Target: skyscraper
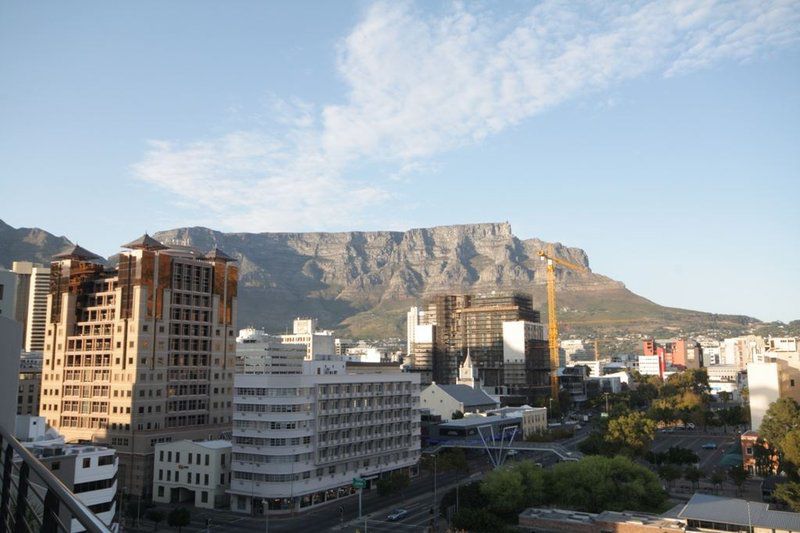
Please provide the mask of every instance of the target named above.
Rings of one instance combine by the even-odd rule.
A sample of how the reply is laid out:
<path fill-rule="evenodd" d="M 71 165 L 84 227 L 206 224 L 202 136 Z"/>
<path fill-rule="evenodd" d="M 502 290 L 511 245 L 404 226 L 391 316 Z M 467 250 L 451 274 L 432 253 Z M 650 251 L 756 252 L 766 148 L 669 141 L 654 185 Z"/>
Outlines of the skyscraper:
<path fill-rule="evenodd" d="M 432 348 L 427 350 L 412 349 L 412 367 L 419 367 L 422 372 L 432 371 L 432 380 L 439 384 L 456 384 L 459 368 L 469 352 L 485 389 L 489 389 L 509 403 L 540 401 L 548 396 L 550 368 L 547 343 L 539 312 L 533 309 L 531 296 L 522 294 L 490 294 L 470 295 L 441 295 L 433 297 L 419 314 L 420 326 L 415 327 L 415 335 L 423 336 L 423 326 L 436 326 L 428 333 L 432 338 Z"/>
<path fill-rule="evenodd" d="M 106 269 L 98 256 L 78 246 L 54 257 L 51 267 L 40 413 L 70 441 L 106 442 L 117 449 L 120 459 L 121 486 L 131 495 L 144 495 L 151 490 L 154 444 L 175 439 L 215 438 L 231 429 L 231 393 L 235 363 L 235 325 L 238 270 L 233 259 L 216 249 L 206 254 L 184 247 L 170 248 L 146 235 L 124 246 L 116 269 Z"/>
<path fill-rule="evenodd" d="M 45 330 L 47 307 L 47 300 L 49 288 L 50 269 L 42 265 L 25 261 L 14 261 L 11 269 L 17 276 L 18 281 L 17 290 L 16 320 L 23 324 L 23 342 L 24 350 L 28 352 L 42 352 L 44 345 Z"/>

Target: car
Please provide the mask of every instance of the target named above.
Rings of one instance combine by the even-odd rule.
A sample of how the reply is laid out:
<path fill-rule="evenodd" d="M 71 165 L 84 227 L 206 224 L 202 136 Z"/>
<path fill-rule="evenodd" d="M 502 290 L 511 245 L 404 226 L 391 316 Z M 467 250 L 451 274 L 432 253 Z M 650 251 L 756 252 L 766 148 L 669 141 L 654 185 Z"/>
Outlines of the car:
<path fill-rule="evenodd" d="M 397 509 L 387 516 L 387 521 L 397 521 L 401 520 L 407 516 L 409 512 L 404 509 Z"/>
<path fill-rule="evenodd" d="M 690 422 L 686 424 L 686 428 L 689 430 L 694 430 L 696 426 L 695 425 L 694 423 Z"/>
<path fill-rule="evenodd" d="M 712 450 L 717 449 L 717 444 L 713 442 L 709 442 L 705 443 L 701 446 L 703 449 Z"/>

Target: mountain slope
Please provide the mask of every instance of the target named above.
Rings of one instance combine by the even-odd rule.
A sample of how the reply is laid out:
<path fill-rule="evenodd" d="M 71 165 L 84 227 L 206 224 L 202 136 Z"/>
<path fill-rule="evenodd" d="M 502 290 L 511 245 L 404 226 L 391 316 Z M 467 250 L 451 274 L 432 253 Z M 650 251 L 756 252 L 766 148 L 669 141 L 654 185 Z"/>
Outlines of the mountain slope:
<path fill-rule="evenodd" d="M 549 244 L 537 239 L 518 239 L 507 223 L 485 223 L 414 229 L 402 232 L 387 231 L 323 233 L 224 233 L 201 227 L 179 228 L 157 233 L 155 237 L 165 243 L 191 245 L 207 251 L 216 246 L 240 260 L 239 325 L 256 325 L 274 332 L 286 330 L 294 316 L 316 316 L 323 327 L 336 328 L 356 337 L 405 336 L 405 312 L 431 294 L 450 292 L 520 291 L 534 294 L 534 305 L 546 316 L 545 265 L 536 254 Z M 592 272 L 582 273 L 557 269 L 559 314 L 563 335 L 641 333 L 727 331 L 735 334 L 749 329 L 759 321 L 745 316 L 720 315 L 663 307 L 629 291 L 622 283 Z M 8 269 L 14 259 L 49 263 L 50 257 L 66 248 L 70 241 L 35 228 L 15 229 L 0 221 L 0 265 Z M 584 250 L 553 244 L 555 256 L 589 268 L 589 260 Z M 135 235 L 120 236 L 121 243 Z"/>
<path fill-rule="evenodd" d="M 14 261 L 22 260 L 45 264 L 49 264 L 52 256 L 66 249 L 71 243 L 66 237 L 58 237 L 38 228 L 14 228 L 0 220 L 0 268 L 10 269 Z"/>

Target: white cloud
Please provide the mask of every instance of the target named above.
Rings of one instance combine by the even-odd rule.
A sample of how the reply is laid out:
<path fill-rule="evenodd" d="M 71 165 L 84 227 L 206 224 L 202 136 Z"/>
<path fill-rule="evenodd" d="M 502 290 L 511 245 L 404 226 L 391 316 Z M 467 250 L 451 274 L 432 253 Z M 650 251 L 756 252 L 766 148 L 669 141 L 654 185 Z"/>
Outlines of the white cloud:
<path fill-rule="evenodd" d="M 753 1 L 667 0 L 650 2 L 597 2 L 575 5 L 544 1 L 512 20 L 469 5 L 454 4 L 443 14 L 429 15 L 411 3 L 383 2 L 369 6 L 362 20 L 340 44 L 337 68 L 348 89 L 344 103 L 335 105 L 269 97 L 274 124 L 203 141 L 153 142 L 143 161 L 133 167 L 137 178 L 156 184 L 212 213 L 209 223 L 226 229 L 259 230 L 353 227 L 378 205 L 391 197 L 385 186 L 417 168 L 426 168 L 436 154 L 478 142 L 572 98 L 606 89 L 649 72 L 672 77 L 726 60 L 745 61 L 796 42 L 800 33 L 800 4 L 794 0 Z M 386 170 L 368 181 L 355 170 L 377 165 Z"/>

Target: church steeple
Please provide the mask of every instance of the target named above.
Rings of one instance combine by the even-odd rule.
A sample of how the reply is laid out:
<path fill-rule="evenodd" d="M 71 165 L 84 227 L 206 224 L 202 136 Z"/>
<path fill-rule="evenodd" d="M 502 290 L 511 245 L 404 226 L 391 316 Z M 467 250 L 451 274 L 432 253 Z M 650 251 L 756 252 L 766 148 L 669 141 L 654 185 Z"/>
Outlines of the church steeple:
<path fill-rule="evenodd" d="M 480 388 L 480 383 L 477 370 L 474 366 L 470 355 L 469 348 L 467 348 L 467 355 L 463 362 L 459 368 L 459 377 L 457 383 L 467 385 L 473 388 Z"/>

